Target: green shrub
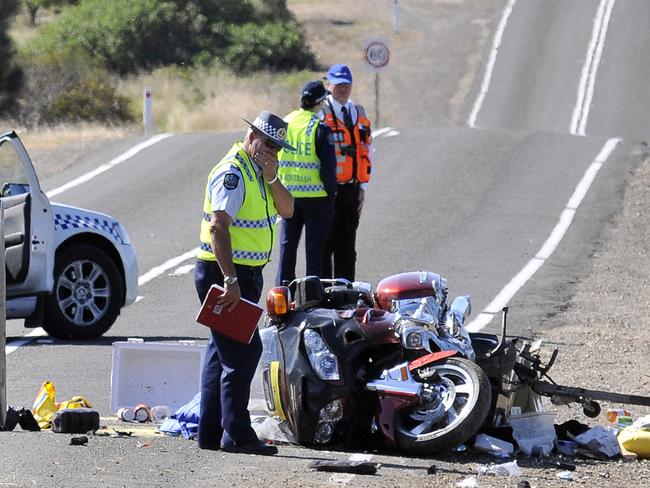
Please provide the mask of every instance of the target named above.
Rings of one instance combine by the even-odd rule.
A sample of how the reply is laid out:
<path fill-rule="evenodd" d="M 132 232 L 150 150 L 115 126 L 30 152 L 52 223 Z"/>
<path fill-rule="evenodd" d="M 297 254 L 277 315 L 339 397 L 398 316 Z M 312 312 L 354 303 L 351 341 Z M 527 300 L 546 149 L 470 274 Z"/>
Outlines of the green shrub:
<path fill-rule="evenodd" d="M 65 122 L 93 121 L 111 124 L 121 122 L 129 122 L 135 119 L 129 107 L 129 99 L 118 94 L 109 74 L 104 69 L 94 66 L 84 53 L 76 52 L 65 58 L 55 55 L 47 55 L 23 61 L 27 82 L 19 99 L 19 105 L 12 117 L 19 123 L 27 127 L 49 125 Z"/>
<path fill-rule="evenodd" d="M 26 52 L 32 56 L 47 53 L 55 53 L 64 57 L 80 50 L 109 70 L 121 75 L 171 64 L 186 65 L 197 63 L 208 64 L 215 58 L 238 72 L 269 68 L 273 70 L 299 68 L 312 64 L 314 58 L 307 46 L 296 22 L 277 23 L 271 22 L 260 24 L 259 17 L 262 7 L 254 5 L 261 3 L 267 11 L 278 0 L 176 0 L 82 0 L 77 6 L 66 9 L 57 20 L 50 23 L 26 46 Z M 276 14 L 267 14 L 266 19 L 282 18 L 289 15 L 286 9 L 278 8 Z"/>
<path fill-rule="evenodd" d="M 16 95 L 22 86 L 23 82 L 23 73 L 21 68 L 16 64 L 15 59 L 16 52 L 7 32 L 10 23 L 13 19 L 18 5 L 18 0 L 5 0 L 0 3 L 0 107 L 0 113 L 14 104 Z"/>
<path fill-rule="evenodd" d="M 277 71 L 281 70 L 306 69 L 314 66 L 315 58 L 306 48 L 306 41 L 296 24 L 269 22 L 260 26 L 252 23 L 228 27 L 230 45 L 223 52 L 223 62 L 239 74 L 246 74 L 266 68 Z"/>

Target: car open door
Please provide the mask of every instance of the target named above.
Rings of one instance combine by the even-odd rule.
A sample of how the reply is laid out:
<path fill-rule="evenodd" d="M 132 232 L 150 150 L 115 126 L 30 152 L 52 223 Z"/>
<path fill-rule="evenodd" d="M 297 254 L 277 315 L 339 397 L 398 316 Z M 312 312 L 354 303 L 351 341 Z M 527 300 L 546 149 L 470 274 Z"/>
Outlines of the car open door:
<path fill-rule="evenodd" d="M 20 140 L 14 132 L 0 134 L 0 195 L 4 208 L 4 228 L 6 287 L 7 298 L 50 291 L 53 286 L 53 264 L 54 254 L 52 242 L 54 232 L 51 207 L 47 198 L 41 189 L 31 161 Z"/>

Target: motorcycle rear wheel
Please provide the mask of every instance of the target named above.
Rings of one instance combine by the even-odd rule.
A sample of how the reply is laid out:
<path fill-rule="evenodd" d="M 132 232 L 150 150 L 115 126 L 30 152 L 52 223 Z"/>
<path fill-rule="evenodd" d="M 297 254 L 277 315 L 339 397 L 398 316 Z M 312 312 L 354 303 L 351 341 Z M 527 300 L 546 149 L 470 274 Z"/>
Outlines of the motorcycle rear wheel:
<path fill-rule="evenodd" d="M 449 358 L 420 368 L 415 376 L 430 387 L 435 387 L 439 391 L 431 402 L 418 404 L 401 411 L 396 415 L 395 438 L 399 449 L 413 453 L 428 454 L 449 450 L 465 442 L 475 435 L 483 424 L 489 412 L 491 404 L 491 385 L 485 372 L 474 362 L 460 358 Z"/>

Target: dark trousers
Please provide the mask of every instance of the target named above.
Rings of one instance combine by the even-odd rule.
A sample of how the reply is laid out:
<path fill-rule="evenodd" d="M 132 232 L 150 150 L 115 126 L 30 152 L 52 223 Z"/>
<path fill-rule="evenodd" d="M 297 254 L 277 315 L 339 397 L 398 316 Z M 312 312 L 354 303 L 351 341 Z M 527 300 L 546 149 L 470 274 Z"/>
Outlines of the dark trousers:
<path fill-rule="evenodd" d="M 256 331 L 250 344 L 242 344 L 212 330 L 208 344 L 202 374 L 201 401 L 198 435 L 198 443 L 201 448 L 218 448 L 220 443 L 233 442 L 237 444 L 254 441 L 258 438 L 251 426 L 248 404 L 250 395 L 250 388 L 262 351 L 262 343 L 258 332 Z M 242 297 L 256 303 L 260 300 L 263 287 L 262 267 L 236 265 L 236 272 Z M 223 285 L 223 276 L 217 263 L 197 260 L 195 272 L 195 285 L 199 298 L 202 303 L 212 284 Z"/>
<path fill-rule="evenodd" d="M 324 276 L 322 267 L 325 242 L 332 222 L 334 210 L 333 202 L 326 197 L 316 198 L 296 198 L 294 202 L 294 213 L 292 218 L 281 220 L 280 251 L 278 271 L 276 277 L 276 285 L 281 285 L 283 281 L 292 282 L 296 277 L 295 271 L 297 256 L 297 251 L 303 227 L 305 227 L 306 276 Z"/>
<path fill-rule="evenodd" d="M 334 218 L 326 244 L 323 266 L 323 278 L 344 278 L 351 281 L 355 281 L 356 249 L 356 234 L 360 219 L 360 215 L 358 210 L 360 189 L 358 184 L 349 184 L 345 185 L 339 185 L 335 202 Z"/>

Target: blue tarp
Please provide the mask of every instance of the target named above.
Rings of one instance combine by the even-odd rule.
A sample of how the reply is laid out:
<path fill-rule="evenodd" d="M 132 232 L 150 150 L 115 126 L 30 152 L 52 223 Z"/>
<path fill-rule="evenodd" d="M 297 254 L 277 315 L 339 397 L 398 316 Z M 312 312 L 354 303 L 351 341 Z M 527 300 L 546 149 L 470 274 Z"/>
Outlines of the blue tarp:
<path fill-rule="evenodd" d="M 169 435 L 176 436 L 181 435 L 187 439 L 192 439 L 196 437 L 198 432 L 198 425 L 200 414 L 200 408 L 201 394 L 199 391 L 191 401 L 178 408 L 174 415 L 163 422 L 159 428 L 159 431 Z"/>

